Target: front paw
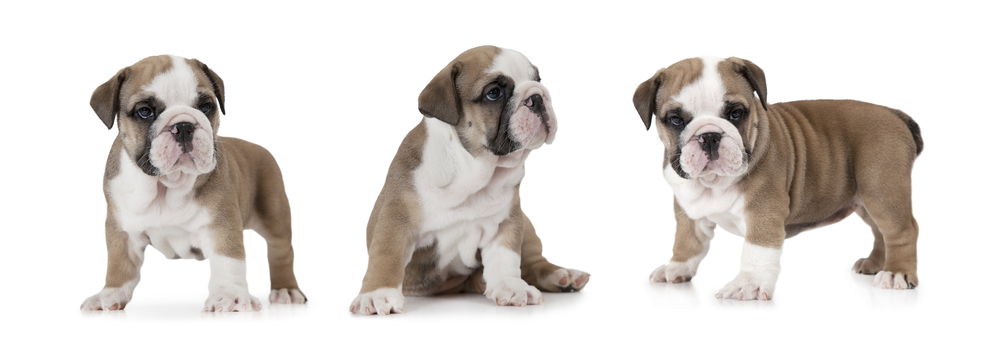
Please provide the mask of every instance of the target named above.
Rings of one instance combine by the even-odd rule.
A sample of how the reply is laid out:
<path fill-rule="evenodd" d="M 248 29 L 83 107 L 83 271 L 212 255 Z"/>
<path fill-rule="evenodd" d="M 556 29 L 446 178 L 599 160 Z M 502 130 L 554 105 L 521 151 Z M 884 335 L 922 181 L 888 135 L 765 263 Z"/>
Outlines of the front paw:
<path fill-rule="evenodd" d="M 536 288 L 527 284 L 523 279 L 510 277 L 503 279 L 495 283 L 488 283 L 485 293 L 486 297 L 492 300 L 499 306 L 515 306 L 536 305 L 542 303 L 542 296 L 540 291 Z"/>
<path fill-rule="evenodd" d="M 896 272 L 884 271 L 880 271 L 874 276 L 873 284 L 877 287 L 885 289 L 911 289 L 916 287 L 918 283 L 915 274 L 911 274 Z"/>
<path fill-rule="evenodd" d="M 124 288 L 104 288 L 102 291 L 88 298 L 81 304 L 80 309 L 84 311 L 108 311 L 123 310 L 131 297 L 131 292 L 123 289 Z"/>
<path fill-rule="evenodd" d="M 672 261 L 667 264 L 662 265 L 652 272 L 649 277 L 650 281 L 656 283 L 680 283 L 689 282 L 695 274 L 694 270 L 690 268 L 687 264 Z"/>
<path fill-rule="evenodd" d="M 269 299 L 272 304 L 305 304 L 308 300 L 298 288 L 282 288 L 280 289 L 273 289 L 269 295 Z"/>
<path fill-rule="evenodd" d="M 404 297 L 401 291 L 397 288 L 381 288 L 370 292 L 360 294 L 355 298 L 350 307 L 350 311 L 355 314 L 364 315 L 386 315 L 402 312 L 404 304 Z"/>
<path fill-rule="evenodd" d="M 210 312 L 243 312 L 258 311 L 262 309 L 260 301 L 256 298 L 250 295 L 249 292 L 245 291 L 228 292 L 212 292 L 205 302 L 203 311 Z"/>
<path fill-rule="evenodd" d="M 557 290 L 563 292 L 575 292 L 583 289 L 589 281 L 590 275 L 586 272 L 570 269 L 559 269 L 550 274 L 546 278 L 547 282 Z"/>
<path fill-rule="evenodd" d="M 775 285 L 776 277 L 771 277 L 761 273 L 755 273 L 741 272 L 737 277 L 716 293 L 716 298 L 723 299 L 744 300 L 770 300 L 773 296 Z"/>

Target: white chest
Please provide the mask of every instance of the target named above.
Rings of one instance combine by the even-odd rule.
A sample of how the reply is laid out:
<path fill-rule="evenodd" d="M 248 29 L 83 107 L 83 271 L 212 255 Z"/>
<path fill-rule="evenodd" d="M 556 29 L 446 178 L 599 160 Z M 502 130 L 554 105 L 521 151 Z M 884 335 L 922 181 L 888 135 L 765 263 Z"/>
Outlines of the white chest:
<path fill-rule="evenodd" d="M 440 267 L 449 266 L 477 267 L 476 251 L 493 240 L 502 221 L 509 217 L 516 189 L 524 174 L 523 161 L 528 152 L 521 151 L 499 160 L 496 156 L 474 157 L 463 148 L 453 128 L 436 120 L 427 119 L 428 139 L 423 150 L 422 163 L 414 172 L 414 184 L 419 197 L 422 219 L 420 224 L 418 246 L 427 246 L 436 243 Z"/>
<path fill-rule="evenodd" d="M 695 220 L 707 220 L 712 222 L 732 233 L 743 237 L 746 233 L 745 198 L 734 183 L 719 187 L 707 187 L 695 180 L 681 178 L 669 167 L 663 170 L 665 178 L 672 187 L 675 198 L 688 217 Z"/>
<path fill-rule="evenodd" d="M 193 187 L 195 176 L 154 177 L 144 174 L 123 151 L 119 163 L 119 173 L 108 182 L 108 188 L 114 208 L 114 215 L 121 228 L 132 235 L 148 238 L 149 243 L 169 258 L 201 258 L 202 235 L 212 220 L 209 210 L 194 199 Z"/>

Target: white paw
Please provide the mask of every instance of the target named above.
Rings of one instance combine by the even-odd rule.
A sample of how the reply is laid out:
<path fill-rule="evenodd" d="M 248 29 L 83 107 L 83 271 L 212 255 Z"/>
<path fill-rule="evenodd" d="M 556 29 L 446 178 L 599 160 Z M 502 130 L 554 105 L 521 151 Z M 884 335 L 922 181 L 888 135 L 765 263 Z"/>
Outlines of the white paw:
<path fill-rule="evenodd" d="M 519 278 L 505 278 L 496 283 L 488 284 L 485 292 L 485 296 L 501 306 L 515 306 L 536 305 L 542 303 L 542 296 L 540 291 L 533 286 L 528 285 L 525 281 Z"/>
<path fill-rule="evenodd" d="M 908 289 L 913 288 L 906 279 L 905 274 L 901 273 L 895 273 L 888 271 L 880 271 L 875 276 L 873 282 L 874 286 L 885 289 Z"/>
<path fill-rule="evenodd" d="M 260 301 L 256 298 L 250 295 L 246 290 L 242 292 L 217 292 L 211 293 L 205 303 L 203 311 L 210 312 L 243 312 L 258 311 L 262 309 Z"/>
<path fill-rule="evenodd" d="M 272 290 L 269 296 L 269 299 L 272 304 L 305 304 L 307 300 L 303 293 L 299 289 L 295 288 L 289 289 L 284 288 Z"/>
<path fill-rule="evenodd" d="M 561 292 L 573 292 L 578 291 L 585 287 L 589 281 L 590 275 L 586 272 L 570 269 L 560 269 L 547 276 L 548 282 L 556 286 Z"/>
<path fill-rule="evenodd" d="M 650 281 L 656 283 L 680 283 L 689 282 L 694 276 L 696 271 L 686 264 L 672 261 L 667 264 L 662 265 L 652 272 L 649 277 Z"/>
<path fill-rule="evenodd" d="M 741 272 L 737 277 L 716 293 L 716 298 L 722 299 L 745 300 L 770 300 L 773 296 L 776 280 L 776 276 L 772 278 L 766 274 Z"/>
<path fill-rule="evenodd" d="M 106 311 L 123 310 L 131 298 L 131 290 L 127 290 L 124 288 L 104 288 L 102 291 L 86 299 L 80 307 L 81 310 L 86 311 Z"/>
<path fill-rule="evenodd" d="M 373 291 L 361 294 L 355 298 L 350 307 L 350 312 L 361 315 L 386 315 L 402 312 L 404 304 L 404 297 L 401 291 L 397 288 L 381 288 Z"/>

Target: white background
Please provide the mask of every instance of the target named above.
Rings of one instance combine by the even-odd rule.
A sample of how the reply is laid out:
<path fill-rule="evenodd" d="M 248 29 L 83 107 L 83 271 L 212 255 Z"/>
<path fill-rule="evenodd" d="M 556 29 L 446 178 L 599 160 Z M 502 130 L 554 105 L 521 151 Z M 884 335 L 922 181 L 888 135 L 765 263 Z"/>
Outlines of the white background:
<path fill-rule="evenodd" d="M 322 4 L 182 1 L 93 3 L 34 1 L 0 7 L 0 66 L 2 245 L 0 341 L 165 342 L 251 341 L 300 342 L 563 342 L 593 340 L 684 342 L 688 340 L 791 341 L 833 341 L 996 340 L 997 279 L 997 158 L 995 138 L 1000 63 L 996 60 L 996 10 L 952 0 L 933 7 L 904 2 L 779 3 L 686 1 L 645 3 L 493 2 Z M 712 294 L 737 273 L 741 239 L 721 230 L 693 283 L 673 286 L 648 284 L 647 274 L 669 259 L 674 229 L 670 189 L 661 176 L 662 147 L 654 132 L 645 131 L 630 101 L 635 87 L 658 69 L 683 58 L 705 55 L 740 56 L 754 61 L 766 70 L 770 102 L 818 98 L 859 99 L 903 109 L 921 125 L 926 146 L 914 169 L 914 206 L 919 225 L 920 288 L 908 292 L 872 289 L 870 277 L 852 274 L 849 267 L 871 250 L 871 231 L 855 217 L 787 241 L 774 302 L 719 302 Z M 537 66 L 552 95 L 561 127 L 556 141 L 531 155 L 522 187 L 523 207 L 537 227 L 551 261 L 591 272 L 593 280 L 581 294 L 546 294 L 543 306 L 499 309 L 483 297 L 408 298 L 406 313 L 385 318 L 355 317 L 347 312 L 366 267 L 365 225 L 389 163 L 403 135 L 420 121 L 416 97 L 434 74 L 461 51 L 484 43 L 521 50 Z M 226 81 L 226 111 L 220 132 L 264 145 L 279 159 L 293 209 L 297 276 L 311 303 L 298 307 L 267 307 L 260 313 L 215 315 L 199 312 L 207 293 L 208 263 L 169 260 L 149 249 L 135 297 L 124 312 L 80 314 L 78 304 L 103 286 L 105 263 L 102 175 L 108 149 L 118 130 L 106 131 L 87 103 L 93 90 L 121 68 L 149 55 L 167 53 L 202 59 Z M 263 239 L 247 234 L 250 292 L 266 299 L 268 280 Z"/>

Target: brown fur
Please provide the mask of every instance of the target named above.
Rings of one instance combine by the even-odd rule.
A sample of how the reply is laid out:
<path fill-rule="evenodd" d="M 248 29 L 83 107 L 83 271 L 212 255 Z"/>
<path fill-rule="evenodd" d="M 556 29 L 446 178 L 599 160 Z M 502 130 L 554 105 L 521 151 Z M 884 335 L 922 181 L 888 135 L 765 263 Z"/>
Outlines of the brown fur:
<path fill-rule="evenodd" d="M 851 100 L 819 100 L 766 104 L 766 87 L 763 71 L 749 60 L 731 58 L 720 62 L 718 69 L 726 89 L 726 100 L 744 103 L 750 111 L 749 117 L 737 126 L 750 153 L 750 169 L 739 183 L 746 200 L 747 242 L 768 247 L 780 247 L 785 239 L 807 229 L 836 222 L 856 211 L 871 227 L 875 236 L 874 248 L 868 258 L 855 263 L 855 271 L 871 274 L 882 270 L 904 274 L 911 287 L 918 285 L 916 270 L 916 252 L 917 224 L 912 214 L 910 177 L 913 163 L 923 145 L 918 126 L 910 117 L 895 109 Z M 659 87 L 654 96 L 650 94 L 650 80 L 638 87 L 634 101 L 644 123 L 649 124 L 645 116 L 656 116 L 661 120 L 669 106 L 669 99 L 685 85 L 696 79 L 697 68 L 691 66 L 689 59 L 656 73 L 652 80 L 673 74 L 673 78 L 658 81 L 671 87 Z M 703 247 L 704 241 L 693 228 L 693 221 L 680 212 L 673 261 L 686 261 Z M 675 142 L 674 138 L 660 125 L 658 129 L 665 142 Z M 667 158 L 679 147 L 668 147 Z"/>

